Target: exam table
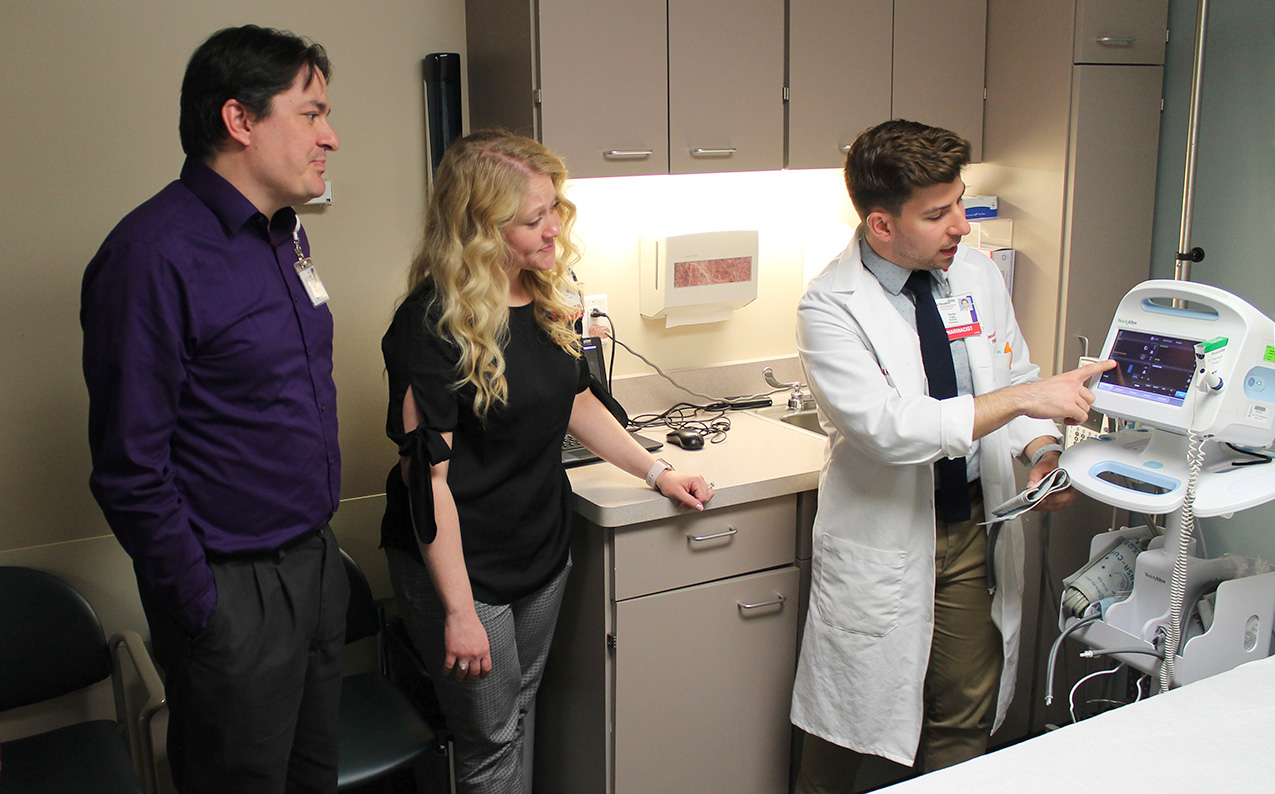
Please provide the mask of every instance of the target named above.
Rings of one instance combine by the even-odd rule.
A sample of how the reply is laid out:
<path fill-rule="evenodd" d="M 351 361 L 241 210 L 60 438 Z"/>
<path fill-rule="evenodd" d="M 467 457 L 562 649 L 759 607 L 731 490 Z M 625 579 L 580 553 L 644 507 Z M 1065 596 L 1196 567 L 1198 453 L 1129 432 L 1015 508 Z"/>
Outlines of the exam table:
<path fill-rule="evenodd" d="M 1275 731 L 1275 658 L 1271 656 L 1056 730 L 959 765 L 927 774 L 881 790 L 893 794 L 916 794 L 966 792 L 981 794 L 1110 790 L 1188 791 L 1216 793 L 1270 791 L 1275 784 L 1275 756 L 1271 746 Z"/>

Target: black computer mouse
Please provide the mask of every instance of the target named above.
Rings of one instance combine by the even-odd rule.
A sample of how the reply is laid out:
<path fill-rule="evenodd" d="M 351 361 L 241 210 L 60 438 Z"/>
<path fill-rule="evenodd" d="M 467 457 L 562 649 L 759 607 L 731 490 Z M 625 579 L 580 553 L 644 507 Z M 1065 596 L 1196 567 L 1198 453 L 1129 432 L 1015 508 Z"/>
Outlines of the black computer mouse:
<path fill-rule="evenodd" d="M 697 431 L 686 429 L 676 429 L 669 432 L 666 436 L 666 440 L 672 444 L 690 450 L 701 449 L 704 445 L 704 438 Z"/>

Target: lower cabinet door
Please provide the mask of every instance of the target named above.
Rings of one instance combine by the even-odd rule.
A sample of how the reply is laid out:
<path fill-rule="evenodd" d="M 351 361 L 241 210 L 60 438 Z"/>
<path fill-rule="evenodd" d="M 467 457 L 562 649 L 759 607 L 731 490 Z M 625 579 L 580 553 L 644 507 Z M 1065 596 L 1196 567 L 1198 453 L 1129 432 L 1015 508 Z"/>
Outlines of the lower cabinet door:
<path fill-rule="evenodd" d="M 615 794 L 647 794 L 664 791 L 734 794 L 784 794 L 788 789 L 791 726 L 788 715 L 795 668 L 799 572 L 792 566 L 621 601 L 616 604 L 615 711 Z"/>

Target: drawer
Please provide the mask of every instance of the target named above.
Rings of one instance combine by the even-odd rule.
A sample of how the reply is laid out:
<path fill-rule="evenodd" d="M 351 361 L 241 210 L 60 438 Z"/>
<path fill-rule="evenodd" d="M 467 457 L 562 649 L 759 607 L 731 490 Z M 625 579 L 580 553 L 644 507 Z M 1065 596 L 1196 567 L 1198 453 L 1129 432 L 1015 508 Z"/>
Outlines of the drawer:
<path fill-rule="evenodd" d="M 795 529 L 797 517 L 797 499 L 793 495 L 620 528 L 614 530 L 614 598 L 619 600 L 791 563 L 795 560 Z"/>
<path fill-rule="evenodd" d="M 616 644 L 614 668 L 614 794 L 649 794 L 653 792 L 687 792 L 745 794 L 777 794 L 788 791 L 792 731 L 789 714 L 796 657 L 798 571 L 787 567 L 627 600 L 616 605 Z"/>
<path fill-rule="evenodd" d="M 1076 29 L 1073 59 L 1075 63 L 1125 64 L 1163 64 L 1166 42 L 1168 0 L 1077 0 Z"/>

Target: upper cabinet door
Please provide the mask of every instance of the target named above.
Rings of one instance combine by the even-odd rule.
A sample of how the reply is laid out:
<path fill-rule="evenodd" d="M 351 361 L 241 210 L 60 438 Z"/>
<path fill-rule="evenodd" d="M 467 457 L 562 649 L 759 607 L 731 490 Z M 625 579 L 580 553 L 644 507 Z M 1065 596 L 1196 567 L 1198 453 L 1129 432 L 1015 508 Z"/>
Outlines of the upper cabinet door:
<path fill-rule="evenodd" d="M 1160 103 L 1163 69 L 1157 65 L 1080 65 L 1074 69 L 1069 156 L 1071 168 L 1064 228 L 1065 279 L 1058 340 L 1060 360 L 1075 361 L 1077 336 L 1085 336 L 1092 346 L 1101 345 L 1121 297 L 1132 287 L 1149 278 L 1161 114 Z"/>
<path fill-rule="evenodd" d="M 1073 60 L 1078 64 L 1163 64 L 1166 42 L 1168 0 L 1078 0 Z"/>
<path fill-rule="evenodd" d="M 709 0 L 668 0 L 668 111 L 669 169 L 671 173 L 692 173 L 780 169 L 783 163 L 784 0 L 735 0 L 726 4 Z"/>
<path fill-rule="evenodd" d="M 668 135 L 666 6 L 664 0 L 628 0 L 622 3 L 587 0 L 541 0 L 539 4 L 539 116 L 541 141 L 566 159 L 570 173 L 578 177 L 668 173 Z"/>
<path fill-rule="evenodd" d="M 970 141 L 973 161 L 982 160 L 983 119 L 986 51 L 987 0 L 895 0 L 893 67 L 893 116 L 952 130 Z"/>
<path fill-rule="evenodd" d="M 789 0 L 789 47 L 788 166 L 792 168 L 823 168 L 844 166 L 846 150 L 860 132 L 891 117 L 893 0 Z"/>
<path fill-rule="evenodd" d="M 532 28 L 531 7 L 527 0 L 466 0 L 467 69 L 468 85 L 463 88 L 468 97 L 467 119 L 470 131 L 499 127 L 531 138 L 538 135 L 534 117 L 535 69 L 529 32 Z"/>

